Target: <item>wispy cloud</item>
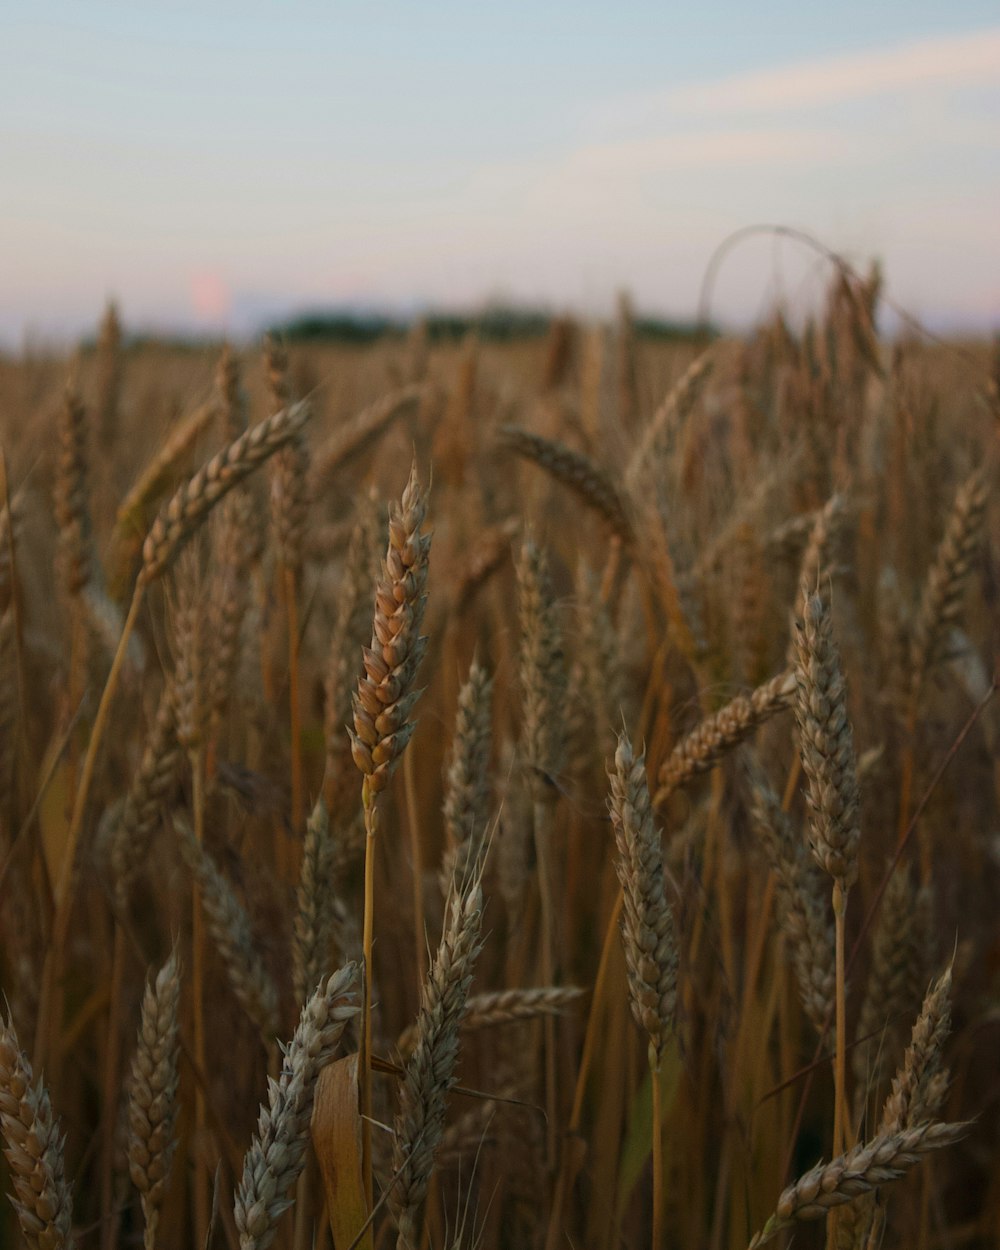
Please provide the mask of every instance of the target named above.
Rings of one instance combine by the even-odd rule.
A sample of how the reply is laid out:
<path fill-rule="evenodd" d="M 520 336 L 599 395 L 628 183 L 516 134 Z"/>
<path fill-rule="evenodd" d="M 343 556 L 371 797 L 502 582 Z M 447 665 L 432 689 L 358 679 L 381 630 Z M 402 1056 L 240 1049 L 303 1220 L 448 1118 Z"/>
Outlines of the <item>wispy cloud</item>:
<path fill-rule="evenodd" d="M 584 175 L 622 174 L 716 167 L 720 165 L 760 165 L 827 160 L 830 155 L 843 147 L 842 136 L 836 131 L 816 128 L 719 129 L 708 133 L 685 132 L 582 146 L 572 153 L 563 166 L 563 172 Z"/>
<path fill-rule="evenodd" d="M 844 104 L 881 94 L 933 87 L 958 89 L 981 85 L 996 86 L 1000 76 L 1000 26 L 972 33 L 911 41 L 890 48 L 811 59 L 772 69 L 696 83 L 634 97 L 611 107 L 619 121 L 627 115 L 648 117 L 654 113 L 714 115 L 736 111 L 791 111 L 826 105 Z"/>

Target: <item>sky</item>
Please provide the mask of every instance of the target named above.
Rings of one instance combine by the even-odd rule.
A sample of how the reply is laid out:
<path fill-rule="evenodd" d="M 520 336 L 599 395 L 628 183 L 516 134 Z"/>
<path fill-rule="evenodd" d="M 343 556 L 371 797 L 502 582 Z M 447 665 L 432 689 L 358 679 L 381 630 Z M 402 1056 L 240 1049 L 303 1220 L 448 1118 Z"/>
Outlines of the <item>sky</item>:
<path fill-rule="evenodd" d="M 717 0 L 699 5 L 631 0 L 486 4 L 429 0 L 174 4 L 35 1 L 7 12 L 0 49 L 0 344 L 61 341 L 92 331 L 108 298 L 117 299 L 126 328 L 249 336 L 274 316 L 330 306 L 404 312 L 512 301 L 603 316 L 625 288 L 642 311 L 681 318 L 695 316 L 711 256 L 731 233 L 760 222 L 804 230 L 863 269 L 877 256 L 892 300 L 936 329 L 1000 331 L 1000 11 L 993 1 L 844 0 L 836 6 L 785 0 Z M 816 251 L 762 232 L 728 250 L 711 287 L 710 313 L 726 324 L 747 324 L 782 302 L 794 315 L 819 305 L 829 272 Z"/>

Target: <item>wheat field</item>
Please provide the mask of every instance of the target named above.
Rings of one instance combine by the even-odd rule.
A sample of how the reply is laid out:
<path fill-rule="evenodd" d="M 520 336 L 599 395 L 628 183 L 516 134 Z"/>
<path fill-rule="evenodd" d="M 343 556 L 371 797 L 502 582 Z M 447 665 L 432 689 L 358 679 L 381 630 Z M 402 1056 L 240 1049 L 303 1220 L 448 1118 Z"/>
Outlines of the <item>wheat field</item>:
<path fill-rule="evenodd" d="M 363 348 L 266 340 L 234 350 L 129 342 L 112 307 L 95 343 L 70 358 L 35 352 L 0 358 L 0 980 L 0 1124 L 4 1145 L 0 1245 L 40 1247 L 582 1247 L 990 1247 L 1000 1243 L 1000 724 L 996 696 L 1000 574 L 996 498 L 1000 371 L 989 346 L 876 337 L 879 280 L 838 270 L 821 316 L 795 332 L 778 316 L 745 338 L 668 343 L 641 336 L 624 302 L 614 325 L 553 320 L 546 339 L 434 341 L 423 326 Z"/>

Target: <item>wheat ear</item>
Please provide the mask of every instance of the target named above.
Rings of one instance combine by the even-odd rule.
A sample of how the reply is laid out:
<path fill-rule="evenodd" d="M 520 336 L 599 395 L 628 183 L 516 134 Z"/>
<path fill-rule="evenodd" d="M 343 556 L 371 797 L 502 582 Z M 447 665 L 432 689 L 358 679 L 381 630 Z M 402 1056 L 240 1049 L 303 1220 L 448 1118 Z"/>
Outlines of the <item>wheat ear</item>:
<path fill-rule="evenodd" d="M 354 727 L 350 732 L 353 759 L 363 775 L 362 798 L 365 824 L 364 927 L 364 979 L 362 1009 L 363 1054 L 359 1074 L 362 1115 L 362 1171 L 369 1211 L 373 1202 L 371 1135 L 372 1097 L 371 1082 L 372 1060 L 371 1002 L 374 961 L 374 856 L 378 825 L 378 794 L 385 788 L 415 727 L 409 715 L 420 693 L 412 688 L 427 641 L 419 634 L 425 608 L 430 536 L 420 533 L 427 513 L 427 498 L 413 466 L 399 505 L 390 507 L 388 548 L 377 584 L 371 645 L 363 651 L 365 671 L 354 697 Z"/>
<path fill-rule="evenodd" d="M 11 1020 L 0 1019 L 0 1124 L 13 1192 L 12 1200 L 26 1242 L 31 1250 L 61 1250 L 71 1243 L 72 1196 L 64 1174 L 63 1141 L 54 1118 L 48 1094 L 40 1081 L 33 1085 L 31 1065 L 20 1047 Z"/>
<path fill-rule="evenodd" d="M 88 431 L 87 413 L 77 391 L 75 381 L 71 380 L 67 386 L 58 426 L 58 451 L 54 506 L 59 533 L 60 558 L 68 592 L 73 597 L 78 597 L 91 579 L 93 568 L 92 531 L 89 502 L 87 445 Z"/>
<path fill-rule="evenodd" d="M 911 1014 L 918 996 L 916 986 L 922 970 L 921 949 L 925 932 L 927 891 L 917 892 L 908 865 L 900 862 L 892 873 L 882 899 L 873 939 L 870 969 L 859 1013 L 852 1062 L 857 1088 L 879 1088 L 897 1036 L 895 1018 L 904 1012 Z"/>
<path fill-rule="evenodd" d="M 927 1153 L 959 1140 L 969 1128 L 966 1123 L 933 1123 L 920 1124 L 896 1133 L 880 1135 L 825 1164 L 819 1164 L 784 1190 L 779 1199 L 775 1212 L 749 1244 L 748 1250 L 756 1250 L 771 1240 L 776 1234 L 796 1221 L 823 1218 L 833 1208 L 853 1201 L 880 1186 L 900 1178 Z"/>
<path fill-rule="evenodd" d="M 459 1029 L 464 1016 L 475 963 L 482 946 L 480 938 L 483 901 L 477 865 L 472 879 L 452 895 L 448 923 L 422 992 L 413 1052 L 406 1066 L 395 1129 L 393 1169 L 397 1179 L 389 1199 L 399 1228 L 398 1250 L 415 1250 L 419 1244 L 418 1213 L 430 1180 L 435 1154 L 442 1135 L 448 1091 L 454 1083 L 459 1046 Z"/>
<path fill-rule="evenodd" d="M 129 1082 L 129 1128 L 128 1155 L 130 1176 L 140 1195 L 145 1223 L 144 1250 L 153 1250 L 162 1199 L 166 1187 L 175 1148 L 176 1096 L 178 1081 L 178 1011 L 180 992 L 180 969 L 176 950 L 145 989 L 137 1046 Z"/>
<path fill-rule="evenodd" d="M 950 996 L 952 975 L 950 966 L 929 988 L 913 1030 L 910 1045 L 906 1052 L 903 1065 L 895 1077 L 880 1120 L 879 1132 L 884 1134 L 901 1131 L 936 1114 L 947 1080 L 943 1072 L 941 1059 L 943 1048 L 951 1028 Z"/>
<path fill-rule="evenodd" d="M 280 1079 L 269 1079 L 268 1107 L 261 1109 L 256 1137 L 247 1153 L 233 1211 L 242 1250 L 265 1250 L 275 1238 L 279 1217 L 293 1204 L 287 1194 L 302 1172 L 318 1075 L 333 1057 L 347 1023 L 358 1013 L 352 994 L 357 976 L 357 965 L 347 964 L 318 987 L 303 1007 L 294 1037 L 285 1051 Z"/>
<path fill-rule="evenodd" d="M 714 767 L 724 755 L 745 740 L 762 724 L 793 704 L 797 687 L 795 676 L 791 670 L 786 670 L 755 689 L 748 695 L 739 695 L 703 721 L 674 747 L 666 761 L 660 767 L 654 803 L 658 808 L 677 790 L 694 777 Z"/>
<path fill-rule="evenodd" d="M 848 890 L 857 877 L 860 797 L 851 726 L 847 714 L 846 688 L 834 639 L 830 611 L 819 596 L 803 588 L 803 618 L 795 630 L 796 668 L 796 717 L 802 765 L 807 779 L 807 799 L 810 810 L 809 839 L 814 856 L 833 879 L 832 899 L 835 923 L 836 1027 L 834 1151 L 844 1148 L 844 1120 L 846 1073 L 845 915 Z"/>
<path fill-rule="evenodd" d="M 626 735 L 620 736 L 612 774 L 610 810 L 618 851 L 617 869 L 624 900 L 622 927 L 632 1011 L 636 1022 L 647 1035 L 652 1088 L 653 1134 L 653 1197 L 652 1248 L 656 1250 L 663 1245 L 665 1217 L 663 1183 L 661 1082 L 660 1075 L 662 1053 L 675 1022 L 678 953 L 672 914 L 667 903 L 661 837 L 654 823 L 643 755 L 636 758 Z"/>
<path fill-rule="evenodd" d="M 474 660 L 459 695 L 451 760 L 447 771 L 443 811 L 447 848 L 439 878 L 443 895 L 447 896 L 453 877 L 463 879 L 470 861 L 478 860 L 487 823 L 490 795 L 489 768 L 492 740 L 492 681 L 487 672 Z"/>
<path fill-rule="evenodd" d="M 910 711 L 914 717 L 926 677 L 941 656 L 948 629 L 958 615 L 961 604 L 961 593 L 981 536 L 988 494 L 986 473 L 978 468 L 960 487 L 942 539 L 928 573 L 914 627 L 910 655 Z"/>
<path fill-rule="evenodd" d="M 420 692 L 413 689 L 416 671 L 426 648 L 426 639 L 419 635 L 425 606 L 430 536 L 420 533 L 427 512 L 427 499 L 413 467 L 400 504 L 390 509 L 389 544 L 376 589 L 372 641 L 364 651 L 364 672 L 354 698 L 354 727 L 351 732 L 352 754 L 372 796 L 385 788 L 415 727 L 409 716 Z"/>
<path fill-rule="evenodd" d="M 326 973 L 329 965 L 336 920 L 336 899 L 333 888 L 335 851 L 326 804 L 321 796 L 307 822 L 294 925 L 293 960 L 293 985 L 297 1001 L 303 1003 Z"/>
<path fill-rule="evenodd" d="M 786 950 L 794 966 L 803 1009 L 819 1035 L 823 1036 L 835 999 L 836 980 L 834 951 L 835 935 L 830 921 L 825 879 L 783 810 L 780 801 L 761 770 L 750 766 L 751 814 L 754 831 L 762 843 L 775 876 L 779 923 L 786 940 Z"/>
<path fill-rule="evenodd" d="M 165 571 L 191 536 L 222 498 L 284 446 L 299 435 L 310 415 L 309 405 L 300 402 L 278 412 L 253 426 L 207 463 L 183 486 L 178 490 L 153 523 L 143 546 L 143 564 L 140 579 L 143 584 L 151 583 Z"/>
<path fill-rule="evenodd" d="M 624 496 L 609 473 L 596 464 L 588 457 L 555 440 L 548 439 L 516 426 L 506 425 L 499 428 L 498 437 L 502 444 L 536 464 L 575 493 L 583 502 L 601 515 L 612 531 L 627 547 L 633 543 L 635 536 L 629 509 Z"/>
<path fill-rule="evenodd" d="M 229 883 L 197 840 L 186 822 L 175 815 L 174 824 L 182 854 L 197 883 L 208 924 L 226 969 L 233 992 L 251 1020 L 257 1025 L 265 1042 L 270 1043 L 278 1029 L 278 997 L 276 987 L 258 952 L 247 913 Z"/>
<path fill-rule="evenodd" d="M 611 790 L 610 811 L 618 851 L 617 872 L 624 892 L 623 933 L 632 1012 L 637 1024 L 647 1035 L 658 1057 L 674 1025 L 678 956 L 672 915 L 666 899 L 664 868 L 660 834 L 655 825 L 645 773 L 644 756 L 636 757 L 627 736 L 621 735 L 616 752 L 614 770 L 610 775 Z"/>
<path fill-rule="evenodd" d="M 426 384 L 410 384 L 383 396 L 336 430 L 319 449 L 314 458 L 310 478 L 310 493 L 315 496 L 329 488 L 330 480 L 334 475 L 375 441 L 398 419 L 414 411 L 432 392 Z"/>

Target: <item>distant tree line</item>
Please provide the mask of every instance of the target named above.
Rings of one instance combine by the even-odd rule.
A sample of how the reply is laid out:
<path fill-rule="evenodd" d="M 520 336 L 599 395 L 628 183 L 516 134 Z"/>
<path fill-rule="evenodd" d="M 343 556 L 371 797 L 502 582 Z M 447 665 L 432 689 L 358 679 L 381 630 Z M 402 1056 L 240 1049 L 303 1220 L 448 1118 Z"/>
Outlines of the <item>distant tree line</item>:
<path fill-rule="evenodd" d="M 504 307 L 491 307 L 478 313 L 429 313 L 419 318 L 396 318 L 385 315 L 319 311 L 302 314 L 270 328 L 289 342 L 321 341 L 365 344 L 387 337 L 405 335 L 416 319 L 424 322 L 430 342 L 461 340 L 473 331 L 484 341 L 503 342 L 544 337 L 548 333 L 556 315 L 544 311 Z M 705 328 L 689 323 L 646 316 L 636 318 L 634 324 L 635 333 L 642 338 L 682 341 L 706 334 Z M 707 332 L 714 336 L 714 327 Z"/>

